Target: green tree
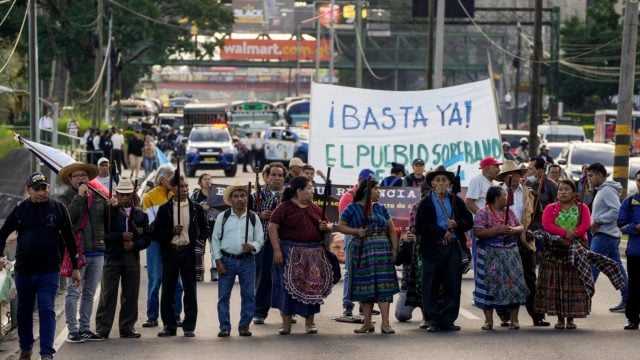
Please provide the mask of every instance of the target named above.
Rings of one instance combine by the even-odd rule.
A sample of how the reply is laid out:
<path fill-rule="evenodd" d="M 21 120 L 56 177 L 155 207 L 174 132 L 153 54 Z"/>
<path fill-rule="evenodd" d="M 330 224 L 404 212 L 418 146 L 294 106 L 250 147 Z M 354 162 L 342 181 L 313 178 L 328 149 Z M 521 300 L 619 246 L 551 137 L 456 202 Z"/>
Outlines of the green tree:
<path fill-rule="evenodd" d="M 606 67 L 620 67 L 620 61 L 622 25 L 620 15 L 615 12 L 614 5 L 619 1 L 615 0 L 596 0 L 588 7 L 586 19 L 583 23 L 576 17 L 570 17 L 563 22 L 561 30 L 561 45 L 562 57 L 573 64 L 596 67 L 592 72 L 580 71 L 574 67 L 561 65 L 561 72 L 559 82 L 559 96 L 569 110 L 590 112 L 598 108 L 607 108 L 611 106 L 612 95 L 617 94 L 618 82 L 616 76 L 605 76 L 613 72 Z"/>
<path fill-rule="evenodd" d="M 103 47 L 107 44 L 107 27 L 109 16 L 113 15 L 113 43 L 118 53 L 114 53 L 114 86 L 121 85 L 121 89 L 112 88 L 114 92 L 126 97 L 130 96 L 139 78 L 149 73 L 153 64 L 164 64 L 172 56 L 185 53 L 194 54 L 194 46 L 191 33 L 192 27 L 197 27 L 200 35 L 211 35 L 216 32 L 225 32 L 233 22 L 233 13 L 218 0 L 88 0 L 78 1 L 56 0 L 39 0 L 37 6 L 41 9 L 38 21 L 39 66 L 41 79 L 47 81 L 54 76 L 61 76 L 55 82 L 65 84 L 67 70 L 69 75 L 69 93 L 72 99 L 80 99 L 87 96 L 83 93 L 95 83 L 96 33 L 97 26 L 102 26 L 104 37 Z M 0 60 L 8 47 L 4 39 L 15 40 L 26 9 L 24 4 L 16 5 L 5 23 L 0 28 Z M 219 43 L 213 42 L 198 47 L 196 57 L 211 56 Z M 17 53 L 25 58 L 27 53 L 26 27 Z M 0 14 L 7 10 L 10 3 L 0 4 Z M 54 97 L 61 101 L 64 94 L 56 90 Z M 104 4 L 104 8 L 99 11 L 98 4 Z M 53 59 L 56 65 L 52 74 Z"/>

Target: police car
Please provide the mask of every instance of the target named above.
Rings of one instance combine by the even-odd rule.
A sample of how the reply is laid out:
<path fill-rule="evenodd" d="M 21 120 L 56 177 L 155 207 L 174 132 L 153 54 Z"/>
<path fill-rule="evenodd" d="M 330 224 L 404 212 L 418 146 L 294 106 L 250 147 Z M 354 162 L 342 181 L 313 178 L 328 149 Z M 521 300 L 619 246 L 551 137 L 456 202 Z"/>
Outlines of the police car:
<path fill-rule="evenodd" d="M 263 138 L 265 141 L 265 155 L 268 162 L 280 161 L 287 164 L 293 157 L 297 157 L 306 163 L 308 158 L 308 144 L 309 140 L 308 129 L 289 127 L 271 127 L 263 132 Z"/>
<path fill-rule="evenodd" d="M 231 177 L 235 176 L 237 169 L 237 153 L 232 141 L 232 138 L 225 124 L 216 124 L 214 125 L 196 125 L 192 128 L 187 141 L 186 154 L 184 164 L 185 172 L 188 177 L 194 177 L 197 170 L 205 169 L 214 170 L 223 170 L 226 177 Z"/>

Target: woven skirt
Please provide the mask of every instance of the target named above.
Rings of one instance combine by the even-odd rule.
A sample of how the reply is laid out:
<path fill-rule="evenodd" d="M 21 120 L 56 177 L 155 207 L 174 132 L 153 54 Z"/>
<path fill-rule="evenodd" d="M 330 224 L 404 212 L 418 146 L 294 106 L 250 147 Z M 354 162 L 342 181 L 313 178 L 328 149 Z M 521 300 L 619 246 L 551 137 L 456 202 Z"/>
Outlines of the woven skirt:
<path fill-rule="evenodd" d="M 272 307 L 279 309 L 285 315 L 298 315 L 306 317 L 320 312 L 320 305 L 324 302 L 321 300 L 330 294 L 332 283 L 332 277 L 331 266 L 324 254 L 323 245 L 319 243 L 315 244 L 291 242 L 282 240 L 281 245 L 283 256 L 283 265 L 272 267 L 272 286 L 271 299 Z M 304 281 L 304 272 L 307 272 L 307 281 Z"/>
<path fill-rule="evenodd" d="M 475 287 L 473 295 L 475 305 L 482 309 L 489 309 L 510 310 L 518 307 L 526 302 L 526 298 L 529 292 L 525 280 L 520 255 L 517 247 L 496 247 L 479 245 L 477 248 L 477 261 L 475 277 Z"/>
<path fill-rule="evenodd" d="M 553 244 L 545 246 L 536 286 L 536 296 L 534 306 L 536 312 L 556 316 L 574 318 L 584 318 L 590 313 L 591 307 L 591 299 L 588 295 L 583 284 L 580 280 L 576 268 L 568 262 L 569 248 L 565 246 Z"/>
<path fill-rule="evenodd" d="M 351 261 L 351 267 L 350 271 L 351 277 L 350 298 L 352 301 L 369 302 L 392 302 L 393 296 L 399 292 L 398 282 L 392 252 L 391 244 L 385 233 L 379 233 L 368 236 L 364 241 L 353 237 L 349 243 L 349 253 Z M 364 245 L 361 252 L 361 243 Z"/>

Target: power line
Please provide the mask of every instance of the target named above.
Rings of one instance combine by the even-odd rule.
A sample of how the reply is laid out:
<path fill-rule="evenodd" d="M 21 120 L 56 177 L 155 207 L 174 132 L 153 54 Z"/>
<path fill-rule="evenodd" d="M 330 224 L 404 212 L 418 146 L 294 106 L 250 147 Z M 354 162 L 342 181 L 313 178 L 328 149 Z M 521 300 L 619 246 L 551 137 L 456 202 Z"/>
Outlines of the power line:
<path fill-rule="evenodd" d="M 145 15 L 129 8 L 113 0 L 107 0 L 111 3 L 124 10 L 144 19 L 157 24 L 166 26 L 174 28 L 182 31 L 186 31 L 185 29 L 179 26 L 158 20 Z"/>
<path fill-rule="evenodd" d="M 8 17 L 8 16 L 11 12 L 17 0 L 13 0 L 13 1 L 10 7 L 4 17 L 0 22 L 0 26 L 2 26 L 2 25 Z M 0 2 L 0 4 L 6 3 L 7 2 L 11 0 L 7 0 L 3 2 Z"/>
<path fill-rule="evenodd" d="M 105 56 L 103 61 L 99 75 L 97 77 L 95 82 L 89 90 L 85 91 L 79 90 L 75 90 L 81 94 L 89 95 L 87 99 L 78 100 L 78 102 L 84 104 L 88 103 L 95 97 L 102 81 L 106 67 L 107 62 L 108 60 L 108 56 Z M 109 54 L 111 50 L 112 42 L 111 44 L 112 39 L 110 38 L 107 45 L 107 49 L 106 54 Z"/>
<path fill-rule="evenodd" d="M 5 64 L 0 68 L 0 73 L 1 73 L 6 69 L 9 64 L 10 61 L 16 50 L 22 34 L 29 10 L 29 7 L 32 5 L 31 0 L 28 0 L 25 12 L 24 18 L 19 31 L 18 36 L 10 53 Z"/>

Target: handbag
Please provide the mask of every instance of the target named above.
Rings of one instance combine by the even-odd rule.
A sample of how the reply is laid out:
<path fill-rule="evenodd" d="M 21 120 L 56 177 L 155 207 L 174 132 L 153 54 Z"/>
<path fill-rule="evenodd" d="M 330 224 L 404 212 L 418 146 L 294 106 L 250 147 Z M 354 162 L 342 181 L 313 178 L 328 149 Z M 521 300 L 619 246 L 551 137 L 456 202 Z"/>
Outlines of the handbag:
<path fill-rule="evenodd" d="M 88 222 L 89 216 L 89 212 L 91 208 L 93 200 L 93 194 L 89 191 L 87 194 L 88 198 L 87 211 L 81 220 L 80 226 L 78 231 L 74 232 L 74 238 L 77 252 L 76 259 L 77 257 L 78 269 L 84 268 L 85 264 L 85 260 L 83 254 L 83 237 L 82 233 Z M 60 276 L 65 277 L 71 277 L 73 270 L 73 268 L 69 253 L 67 248 L 65 247 L 63 258 L 60 271 Z"/>

